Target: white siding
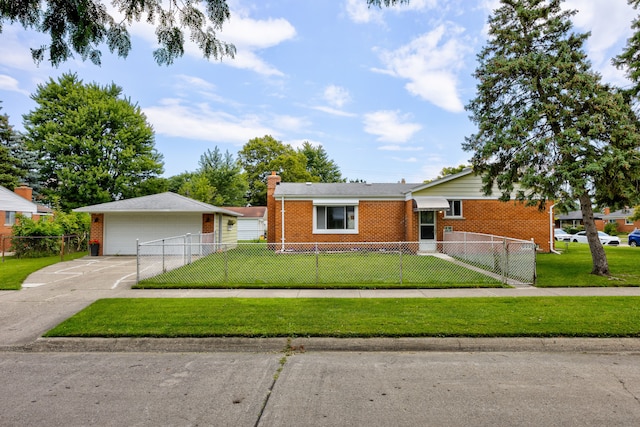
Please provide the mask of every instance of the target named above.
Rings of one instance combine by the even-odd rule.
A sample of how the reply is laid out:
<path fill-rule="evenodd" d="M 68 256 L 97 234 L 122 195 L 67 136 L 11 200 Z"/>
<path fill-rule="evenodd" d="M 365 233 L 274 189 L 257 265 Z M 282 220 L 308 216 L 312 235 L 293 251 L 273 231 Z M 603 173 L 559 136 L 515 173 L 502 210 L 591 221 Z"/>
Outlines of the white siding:
<path fill-rule="evenodd" d="M 263 236 L 265 231 L 264 221 L 260 218 L 245 218 L 239 217 L 237 221 L 238 233 L 238 240 L 256 240 Z"/>
<path fill-rule="evenodd" d="M 502 193 L 494 184 L 493 193 L 489 196 L 485 196 L 482 190 L 482 178 L 471 173 L 467 175 L 436 185 L 412 193 L 413 196 L 441 196 L 450 199 L 460 198 L 463 199 L 498 199 Z"/>
<path fill-rule="evenodd" d="M 202 213 L 105 213 L 104 220 L 104 246 L 103 251 L 104 255 L 136 255 L 136 238 L 143 242 L 188 234 L 202 233 Z"/>

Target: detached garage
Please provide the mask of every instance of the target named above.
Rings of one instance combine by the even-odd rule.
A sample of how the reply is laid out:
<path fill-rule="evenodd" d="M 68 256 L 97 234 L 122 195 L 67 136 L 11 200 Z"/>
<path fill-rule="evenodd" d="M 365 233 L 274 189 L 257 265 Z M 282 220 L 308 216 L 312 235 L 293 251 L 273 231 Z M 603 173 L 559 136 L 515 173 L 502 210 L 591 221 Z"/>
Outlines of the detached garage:
<path fill-rule="evenodd" d="M 228 243 L 237 241 L 237 219 L 241 214 L 201 202 L 170 192 L 77 208 L 75 212 L 87 212 L 91 214 L 91 240 L 97 240 L 100 244 L 99 255 L 136 255 L 136 241 L 144 242 L 189 234 L 214 233 L 214 242 Z"/>

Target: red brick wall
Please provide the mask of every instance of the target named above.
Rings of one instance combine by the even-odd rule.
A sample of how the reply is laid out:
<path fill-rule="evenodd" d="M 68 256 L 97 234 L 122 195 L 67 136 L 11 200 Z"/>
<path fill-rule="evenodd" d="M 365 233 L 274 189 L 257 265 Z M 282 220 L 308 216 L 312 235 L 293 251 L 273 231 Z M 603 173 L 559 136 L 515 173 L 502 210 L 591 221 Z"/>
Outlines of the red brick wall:
<path fill-rule="evenodd" d="M 99 252 L 99 256 L 103 256 L 104 240 L 104 214 L 91 214 L 90 235 L 90 240 L 98 240 L 100 243 Z"/>
<path fill-rule="evenodd" d="M 358 208 L 358 234 L 313 234 L 313 201 L 297 201 L 285 200 L 285 242 L 389 242 L 404 241 L 413 242 L 418 240 L 418 230 L 419 222 L 418 213 L 413 211 L 412 201 L 403 202 L 397 201 L 360 201 Z M 549 219 L 547 211 L 538 211 L 537 207 L 528 207 L 522 203 L 502 202 L 495 200 L 462 200 L 463 219 L 444 218 L 444 212 L 437 213 L 437 240 L 442 240 L 444 226 L 451 226 L 454 231 L 464 231 L 504 236 L 524 240 L 534 240 L 542 251 L 549 252 Z M 282 231 L 281 201 L 270 197 L 268 201 L 269 229 L 269 242 L 281 243 Z"/>
<path fill-rule="evenodd" d="M 529 240 L 533 239 L 543 252 L 550 251 L 549 242 L 549 216 L 548 211 L 539 211 L 536 206 L 528 207 L 522 203 L 512 201 L 504 202 L 493 200 L 462 200 L 462 207 L 463 219 L 444 218 L 444 213 L 438 213 L 438 223 L 437 240 L 443 239 L 443 230 L 445 226 L 451 226 L 454 231 L 463 231 L 504 236 L 524 240 Z"/>

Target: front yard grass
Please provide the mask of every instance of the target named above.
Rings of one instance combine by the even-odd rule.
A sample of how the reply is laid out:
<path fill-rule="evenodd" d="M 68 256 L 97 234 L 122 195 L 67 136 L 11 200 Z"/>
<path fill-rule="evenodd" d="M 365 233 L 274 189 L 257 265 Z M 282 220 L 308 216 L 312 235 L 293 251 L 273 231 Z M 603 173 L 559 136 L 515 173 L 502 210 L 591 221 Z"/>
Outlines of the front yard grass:
<path fill-rule="evenodd" d="M 555 247 L 562 251 L 562 255 L 552 254 L 537 254 L 537 276 L 536 287 L 633 287 L 640 286 L 640 248 L 624 246 L 617 247 L 605 246 L 605 250 L 611 273 L 611 277 L 601 277 L 590 274 L 592 267 L 592 262 L 589 245 L 580 243 L 560 243 Z"/>
<path fill-rule="evenodd" d="M 266 245 L 241 247 L 201 258 L 187 265 L 141 281 L 135 288 L 310 288 L 314 289 L 343 288 L 373 289 L 380 288 L 437 288 L 476 287 L 504 287 L 500 280 L 436 257 L 411 254 L 360 252 L 333 254 L 322 253 L 318 258 L 313 254 L 289 253 L 278 253 L 268 249 Z"/>
<path fill-rule="evenodd" d="M 215 299 L 186 298 L 182 299 L 103 299 L 96 302 L 48 332 L 46 337 L 463 337 L 640 337 L 640 297 L 519 297 L 513 298 L 370 299 L 333 298 L 293 299 L 280 298 L 252 299 L 227 298 Z"/>
<path fill-rule="evenodd" d="M 0 290 L 19 290 L 25 279 L 32 273 L 47 266 L 60 262 L 60 255 L 37 258 L 25 258 L 5 257 L 4 262 L 0 262 Z M 88 252 L 76 252 L 78 253 L 64 254 L 64 261 L 80 258 L 86 256 Z"/>

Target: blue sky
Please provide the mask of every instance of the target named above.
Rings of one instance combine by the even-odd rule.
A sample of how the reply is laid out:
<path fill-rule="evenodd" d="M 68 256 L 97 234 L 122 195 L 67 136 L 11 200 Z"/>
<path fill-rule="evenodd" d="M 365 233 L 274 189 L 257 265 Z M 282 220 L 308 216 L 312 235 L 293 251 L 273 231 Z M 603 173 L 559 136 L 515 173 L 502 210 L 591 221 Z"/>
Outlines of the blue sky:
<path fill-rule="evenodd" d="M 133 48 L 126 60 L 103 50 L 102 67 L 73 59 L 55 68 L 45 63 L 34 65 L 28 47 L 38 47 L 46 41 L 42 35 L 6 24 L 0 37 L 0 105 L 14 127 L 22 131 L 22 116 L 37 107 L 30 97 L 38 85 L 67 72 L 75 72 L 85 82 L 120 85 L 125 95 L 141 107 L 156 132 L 156 149 L 164 155 L 165 177 L 197 169 L 199 157 L 208 149 L 229 150 L 234 156 L 248 140 L 268 134 L 295 147 L 306 141 L 321 145 L 339 166 L 344 177 L 372 182 L 419 182 L 436 177 L 442 168 L 467 163 L 472 154 L 462 151 L 461 144 L 475 129 L 463 107 L 475 95 L 476 83 L 471 76 L 476 66 L 476 56 L 486 41 L 486 23 L 491 10 L 499 3 L 494 0 L 411 0 L 409 5 L 385 9 L 367 8 L 365 0 L 228 0 L 232 15 L 219 37 L 237 46 L 236 59 L 206 61 L 195 47 L 188 44 L 185 55 L 169 67 L 156 65 L 151 55 L 156 40 L 151 26 L 139 22 L 131 28 Z M 594 68 L 609 82 L 625 86 L 624 74 L 610 65 L 610 58 L 618 53 L 631 33 L 630 22 L 637 13 L 623 0 L 568 0 L 564 7 L 580 10 L 574 18 L 575 30 L 593 32 L 586 48 Z"/>

